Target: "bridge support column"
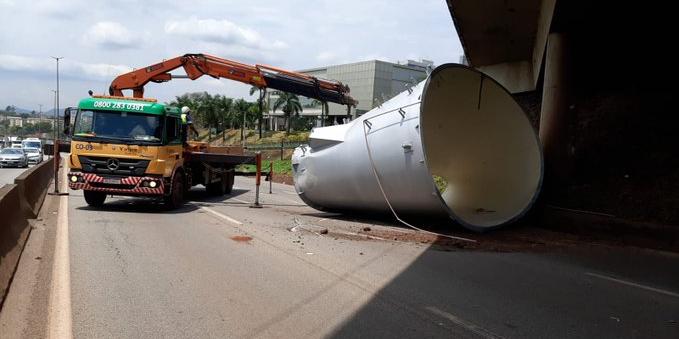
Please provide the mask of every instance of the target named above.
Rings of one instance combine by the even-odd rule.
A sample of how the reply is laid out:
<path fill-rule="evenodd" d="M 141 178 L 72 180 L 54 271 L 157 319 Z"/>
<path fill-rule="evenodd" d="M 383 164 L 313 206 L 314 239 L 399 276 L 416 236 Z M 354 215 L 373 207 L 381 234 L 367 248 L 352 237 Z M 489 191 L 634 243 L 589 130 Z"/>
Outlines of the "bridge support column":
<path fill-rule="evenodd" d="M 539 137 L 543 147 L 545 166 L 545 187 L 548 192 L 553 188 L 562 186 L 568 179 L 571 167 L 568 147 L 570 114 L 572 109 L 571 96 L 571 72 L 574 71 L 570 68 L 568 37 L 562 33 L 551 33 L 548 37 L 545 60 L 545 65 L 543 91 L 539 129 Z"/>

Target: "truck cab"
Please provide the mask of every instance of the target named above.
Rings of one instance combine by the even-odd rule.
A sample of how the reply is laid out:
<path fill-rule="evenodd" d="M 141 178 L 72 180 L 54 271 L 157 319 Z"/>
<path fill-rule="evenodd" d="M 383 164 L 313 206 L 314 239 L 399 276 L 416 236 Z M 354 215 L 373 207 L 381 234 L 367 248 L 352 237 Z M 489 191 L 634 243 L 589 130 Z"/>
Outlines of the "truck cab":
<path fill-rule="evenodd" d="M 71 152 L 68 159 L 70 170 L 68 175 L 69 187 L 76 190 L 82 189 L 87 203 L 95 208 L 103 205 L 107 195 L 144 196 L 162 198 L 170 208 L 178 208 L 182 203 L 184 194 L 190 186 L 199 183 L 205 184 L 210 191 L 222 194 L 230 190 L 233 183 L 233 167 L 225 166 L 210 167 L 206 173 L 203 164 L 187 162 L 187 151 L 198 150 L 205 146 L 198 143 L 185 144 L 183 136 L 186 132 L 182 125 L 180 109 L 157 103 L 155 99 L 145 99 L 121 97 L 93 96 L 80 101 L 77 109 L 69 109 L 65 121 L 66 132 L 71 135 Z M 74 112 L 75 116 L 71 131 L 70 120 Z"/>

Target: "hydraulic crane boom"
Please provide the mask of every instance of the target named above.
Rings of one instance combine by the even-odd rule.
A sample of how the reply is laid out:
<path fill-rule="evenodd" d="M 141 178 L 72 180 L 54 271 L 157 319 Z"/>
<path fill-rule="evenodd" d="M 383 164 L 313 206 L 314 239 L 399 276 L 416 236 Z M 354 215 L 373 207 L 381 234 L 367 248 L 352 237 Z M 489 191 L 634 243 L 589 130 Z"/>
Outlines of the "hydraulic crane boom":
<path fill-rule="evenodd" d="M 351 106 L 356 106 L 358 102 L 349 95 L 349 87 L 340 82 L 321 79 L 301 73 L 288 71 L 265 65 L 249 65 L 204 54 L 188 54 L 177 57 L 121 75 L 114 79 L 109 88 L 109 94 L 113 96 L 123 96 L 123 90 L 133 90 L 134 98 L 142 98 L 144 93 L 144 86 L 149 82 L 159 83 L 168 81 L 174 78 L 187 78 L 194 80 L 206 74 L 215 78 L 224 78 L 249 84 L 261 88 L 270 88 L 296 94 L 326 102 L 336 103 Z M 178 76 L 168 73 L 182 66 L 187 76 Z"/>

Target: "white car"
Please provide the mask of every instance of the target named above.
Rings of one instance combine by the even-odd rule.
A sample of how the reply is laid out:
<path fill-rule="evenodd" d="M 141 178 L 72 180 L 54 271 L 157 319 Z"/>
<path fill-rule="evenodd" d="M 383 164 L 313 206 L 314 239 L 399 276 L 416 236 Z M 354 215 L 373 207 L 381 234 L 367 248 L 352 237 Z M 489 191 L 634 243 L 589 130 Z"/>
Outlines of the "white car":
<path fill-rule="evenodd" d="M 24 148 L 24 152 L 26 153 L 28 160 L 31 163 L 40 164 L 43 160 L 42 153 L 39 148 L 26 147 L 28 148 Z"/>

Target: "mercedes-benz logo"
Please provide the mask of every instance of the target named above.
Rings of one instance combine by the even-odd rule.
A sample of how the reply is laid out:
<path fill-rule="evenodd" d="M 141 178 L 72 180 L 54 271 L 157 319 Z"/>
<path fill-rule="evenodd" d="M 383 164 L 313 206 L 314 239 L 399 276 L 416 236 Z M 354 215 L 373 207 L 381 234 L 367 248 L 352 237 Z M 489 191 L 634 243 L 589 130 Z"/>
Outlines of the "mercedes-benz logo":
<path fill-rule="evenodd" d="M 107 160 L 107 168 L 112 171 L 114 171 L 118 169 L 119 165 L 119 160 L 117 159 L 111 158 Z"/>

